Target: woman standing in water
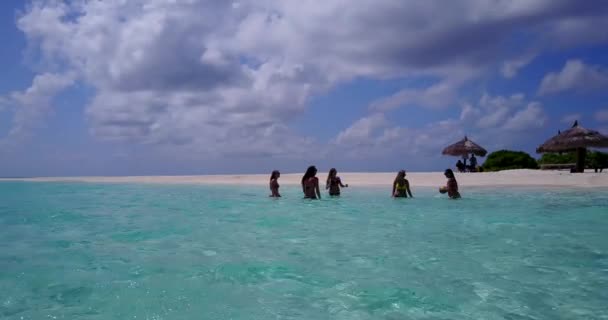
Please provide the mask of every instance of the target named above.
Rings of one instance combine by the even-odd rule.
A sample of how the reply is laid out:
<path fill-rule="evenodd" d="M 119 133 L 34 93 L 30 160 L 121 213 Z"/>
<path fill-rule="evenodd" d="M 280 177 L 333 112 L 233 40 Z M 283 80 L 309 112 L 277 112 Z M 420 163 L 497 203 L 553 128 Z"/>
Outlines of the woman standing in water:
<path fill-rule="evenodd" d="M 408 195 L 413 198 L 410 187 L 409 182 L 406 178 L 405 180 L 406 173 L 405 170 L 400 170 L 402 171 L 399 171 L 395 179 L 393 184 L 392 195 L 394 197 L 400 197 L 407 198 Z"/>
<path fill-rule="evenodd" d="M 329 196 L 340 196 L 340 189 L 341 187 L 345 188 L 348 187 L 348 184 L 343 184 L 341 180 L 337 175 L 337 171 L 334 167 L 329 171 L 326 183 L 326 191 L 328 188 L 329 192 Z"/>
<path fill-rule="evenodd" d="M 455 178 L 455 176 L 452 170 L 450 169 L 446 169 L 444 173 L 444 174 L 448 180 L 447 181 L 447 185 L 444 187 L 440 188 L 440 192 L 442 193 L 446 193 L 447 191 L 448 196 L 452 199 L 457 199 L 461 197 L 461 196 L 458 189 L 458 184 Z"/>
<path fill-rule="evenodd" d="M 270 197 L 281 197 L 281 196 L 279 192 L 279 186 L 278 179 L 280 176 L 280 172 L 277 170 L 275 170 L 271 173 L 269 185 L 271 193 Z"/>
<path fill-rule="evenodd" d="M 315 166 L 310 166 L 306 171 L 302 179 L 301 183 L 304 195 L 304 198 L 311 199 L 321 199 L 319 187 L 319 181 L 316 176 L 317 170 Z"/>

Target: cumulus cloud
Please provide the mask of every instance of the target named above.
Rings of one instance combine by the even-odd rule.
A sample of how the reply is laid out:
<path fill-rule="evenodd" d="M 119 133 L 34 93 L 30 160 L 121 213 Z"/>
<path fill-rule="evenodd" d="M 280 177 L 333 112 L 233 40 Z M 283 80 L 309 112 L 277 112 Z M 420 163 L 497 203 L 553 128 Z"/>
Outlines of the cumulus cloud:
<path fill-rule="evenodd" d="M 418 128 L 407 128 L 398 126 L 393 123 L 382 113 L 375 113 L 357 120 L 349 127 L 340 132 L 334 140 L 339 150 L 346 150 L 346 154 L 354 156 L 367 156 L 380 153 L 403 154 L 413 155 L 418 154 L 429 155 L 438 154 L 444 146 L 467 134 L 479 137 L 479 141 L 503 147 L 520 139 L 525 139 L 528 133 L 544 127 L 547 121 L 547 117 L 541 104 L 535 101 L 528 101 L 524 95 L 519 93 L 508 96 L 492 96 L 484 93 L 476 104 L 467 103 L 462 106 L 461 112 L 458 118 L 450 118 L 432 123 Z"/>
<path fill-rule="evenodd" d="M 544 76 L 539 89 L 539 95 L 552 94 L 569 90 L 582 91 L 588 91 L 608 88 L 608 71 L 599 66 L 589 65 L 580 60 L 574 59 L 567 61 L 562 70 L 558 72 L 552 72 Z"/>
<path fill-rule="evenodd" d="M 377 113 L 358 120 L 345 130 L 340 132 L 335 139 L 335 143 L 339 144 L 346 143 L 358 144 L 358 145 L 370 143 L 372 136 L 377 130 L 385 127 L 388 122 L 383 114 Z"/>
<path fill-rule="evenodd" d="M 436 108 L 445 108 L 450 106 L 454 103 L 457 96 L 456 90 L 460 83 L 458 82 L 442 81 L 438 83 L 422 89 L 410 89 L 410 88 L 401 90 L 391 96 L 379 99 L 371 103 L 369 108 L 373 111 L 378 111 L 385 112 L 405 106 L 418 106 Z"/>
<path fill-rule="evenodd" d="M 533 103 L 528 104 L 526 108 L 517 112 L 505 122 L 503 128 L 509 130 L 513 130 L 520 131 L 532 128 L 539 128 L 545 125 L 546 119 L 543 109 L 540 103 L 536 102 L 531 102 Z"/>
<path fill-rule="evenodd" d="M 7 136 L 3 138 L 2 142 L 17 142 L 23 138 L 29 136 L 33 130 L 43 123 L 44 119 L 51 110 L 52 101 L 55 95 L 71 85 L 74 81 L 74 75 L 69 73 L 63 74 L 45 73 L 35 77 L 30 87 L 23 91 L 14 92 L 0 100 L 0 107 L 3 105 L 12 109 L 14 113 L 12 124 Z"/>
<path fill-rule="evenodd" d="M 45 91 L 46 97 L 41 105 L 49 105 L 52 96 L 78 79 L 94 89 L 94 95 L 87 107 L 86 114 L 91 133 L 101 140 L 124 141 L 157 145 L 192 146 L 212 153 L 227 154 L 250 152 L 292 155 L 316 142 L 294 133 L 287 124 L 305 110 L 310 97 L 323 93 L 335 86 L 361 77 L 378 80 L 400 78 L 437 79 L 433 85 L 420 89 L 403 88 L 392 96 L 373 103 L 370 108 L 377 113 L 408 105 L 439 107 L 453 105 L 459 98 L 459 88 L 493 66 L 502 55 L 504 42 L 513 36 L 513 30 L 525 30 L 542 35 L 545 29 L 559 34 L 557 24 L 574 19 L 585 21 L 607 16 L 601 0 L 578 1 L 564 0 L 493 1 L 489 0 L 424 1 L 361 0 L 355 6 L 344 0 L 305 1 L 247 0 L 237 2 L 201 0 L 177 1 L 151 0 L 113 1 L 42 1 L 34 1 L 18 19 L 18 26 L 26 35 L 31 51 L 44 58 L 41 68 L 51 73 L 61 70 L 73 75 L 70 81 L 58 81 L 60 88 Z M 498 110 L 492 115 L 479 106 L 464 112 L 462 117 L 486 118 L 485 124 L 511 121 L 513 127 L 537 110 L 533 107 L 513 120 L 511 111 Z M 512 76 L 532 58 L 524 57 L 505 64 L 503 72 Z M 344 142 L 365 131 L 365 120 L 352 130 L 337 136 Z M 23 113 L 15 119 L 15 128 L 26 128 L 25 117 L 38 122 L 36 114 Z M 379 134 L 387 141 L 404 133 L 399 128 L 387 128 Z M 380 116 L 372 116 L 366 125 L 381 125 Z"/>
<path fill-rule="evenodd" d="M 521 69 L 528 65 L 537 56 L 538 52 L 529 52 L 515 59 L 509 60 L 504 62 L 501 71 L 502 75 L 506 78 L 512 78 L 516 76 L 520 69 Z"/>
<path fill-rule="evenodd" d="M 608 21 L 605 15 L 606 11 L 604 3 L 602 6 L 596 8 L 599 14 L 596 16 L 571 17 L 559 20 L 550 27 L 549 39 L 559 46 L 563 47 L 566 46 L 587 45 L 599 43 L 605 43 L 608 39 L 608 34 L 604 31 L 608 29 Z"/>

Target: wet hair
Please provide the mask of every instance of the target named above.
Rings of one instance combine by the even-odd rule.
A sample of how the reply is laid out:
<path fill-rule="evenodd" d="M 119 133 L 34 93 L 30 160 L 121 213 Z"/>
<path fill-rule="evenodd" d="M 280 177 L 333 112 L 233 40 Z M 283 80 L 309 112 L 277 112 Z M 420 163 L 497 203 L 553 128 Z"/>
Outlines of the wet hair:
<path fill-rule="evenodd" d="M 310 178 L 315 176 L 317 172 L 317 170 L 315 166 L 309 166 L 301 180 L 302 186 L 306 180 Z"/>
<path fill-rule="evenodd" d="M 326 182 L 326 184 L 329 184 L 331 179 L 332 178 L 336 176 L 337 172 L 338 171 L 334 168 L 331 168 L 329 171 Z"/>
<path fill-rule="evenodd" d="M 444 173 L 444 175 L 445 175 L 450 178 L 454 178 L 455 176 L 452 170 L 450 169 L 446 169 Z"/>
<path fill-rule="evenodd" d="M 394 181 L 394 184 L 398 182 L 397 181 L 401 178 L 404 178 L 406 174 L 406 171 L 404 170 L 400 170 L 397 174 L 397 175 Z"/>
<path fill-rule="evenodd" d="M 277 170 L 273 170 L 275 171 L 272 171 L 270 178 L 270 181 L 272 181 L 272 180 L 277 178 L 277 176 L 281 173 Z"/>

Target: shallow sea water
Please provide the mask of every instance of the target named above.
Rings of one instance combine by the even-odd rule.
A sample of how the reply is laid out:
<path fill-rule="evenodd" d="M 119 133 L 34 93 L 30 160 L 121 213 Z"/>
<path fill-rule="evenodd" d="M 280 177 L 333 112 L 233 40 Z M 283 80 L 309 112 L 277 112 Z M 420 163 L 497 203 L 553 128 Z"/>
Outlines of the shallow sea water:
<path fill-rule="evenodd" d="M 269 199 L 265 188 L 216 186 L 0 182 L 0 319 L 476 319 L 608 319 L 608 190 L 516 189 L 463 189 L 464 200 L 450 201 L 430 189 L 414 189 L 415 199 L 391 199 L 389 189 L 346 188 L 341 199 L 303 200 L 297 187 L 283 187 L 284 199 Z"/>

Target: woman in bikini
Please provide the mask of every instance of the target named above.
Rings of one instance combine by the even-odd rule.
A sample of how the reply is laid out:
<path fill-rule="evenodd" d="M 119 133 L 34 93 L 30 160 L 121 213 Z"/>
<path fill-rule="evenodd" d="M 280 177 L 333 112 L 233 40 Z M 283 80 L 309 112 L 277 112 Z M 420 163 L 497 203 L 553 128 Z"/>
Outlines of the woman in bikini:
<path fill-rule="evenodd" d="M 405 180 L 406 173 L 405 170 L 400 170 L 402 171 L 399 171 L 394 181 L 393 186 L 392 193 L 392 197 L 400 197 L 407 198 L 408 196 L 413 198 L 410 187 L 409 182 L 406 178 Z"/>
<path fill-rule="evenodd" d="M 280 176 L 280 172 L 277 170 L 275 170 L 271 173 L 269 185 L 271 193 L 270 197 L 281 197 L 281 196 L 279 192 L 279 186 L 278 179 Z"/>
<path fill-rule="evenodd" d="M 343 184 L 341 180 L 337 175 L 337 171 L 334 167 L 329 171 L 326 183 L 326 190 L 329 190 L 329 195 L 332 196 L 340 196 L 340 189 L 341 187 L 345 188 L 348 187 L 348 184 Z"/>
<path fill-rule="evenodd" d="M 455 176 L 452 170 L 451 169 L 447 169 L 444 173 L 447 179 L 447 183 L 446 187 L 440 189 L 441 193 L 447 192 L 448 196 L 452 199 L 457 199 L 461 197 L 461 196 L 458 189 L 458 184 L 455 178 Z"/>
<path fill-rule="evenodd" d="M 315 166 L 310 166 L 307 170 L 302 178 L 301 183 L 304 195 L 304 198 L 311 199 L 321 199 L 319 187 L 319 181 L 316 176 L 317 170 Z"/>

